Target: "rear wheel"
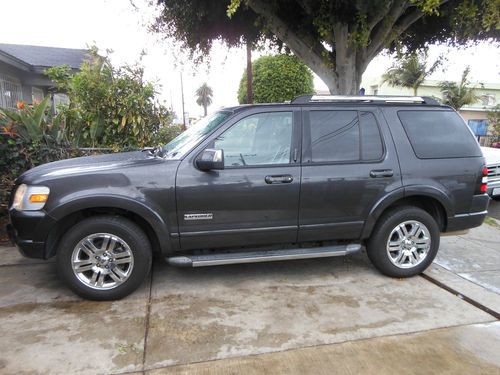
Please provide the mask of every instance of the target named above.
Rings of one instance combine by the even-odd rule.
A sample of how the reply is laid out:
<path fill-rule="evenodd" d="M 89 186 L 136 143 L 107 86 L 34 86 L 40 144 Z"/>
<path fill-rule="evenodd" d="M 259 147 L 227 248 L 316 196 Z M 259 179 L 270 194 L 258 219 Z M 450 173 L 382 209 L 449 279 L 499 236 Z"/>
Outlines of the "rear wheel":
<path fill-rule="evenodd" d="M 440 237 L 439 228 L 434 218 L 425 211 L 416 207 L 407 206 L 393 209 L 384 214 L 377 224 L 367 244 L 367 253 L 374 266 L 384 274 L 393 277 L 410 277 L 421 273 L 431 264 L 437 253 L 439 247 Z"/>
<path fill-rule="evenodd" d="M 59 272 L 62 278 L 75 293 L 87 299 L 100 300 L 110 300 L 119 299 L 133 292 L 144 280 L 151 268 L 152 256 L 151 246 L 147 237 L 141 229 L 134 223 L 122 217 L 104 216 L 97 216 L 88 218 L 78 223 L 67 232 L 62 239 L 57 254 L 57 263 Z"/>

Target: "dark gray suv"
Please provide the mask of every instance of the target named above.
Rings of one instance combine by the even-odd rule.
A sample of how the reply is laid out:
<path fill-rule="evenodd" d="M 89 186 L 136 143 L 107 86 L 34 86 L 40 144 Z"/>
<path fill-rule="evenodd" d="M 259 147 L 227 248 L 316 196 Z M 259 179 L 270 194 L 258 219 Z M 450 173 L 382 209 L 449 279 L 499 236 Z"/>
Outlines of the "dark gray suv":
<path fill-rule="evenodd" d="M 433 260 L 438 250 L 441 233 L 459 231 L 478 226 L 484 221 L 489 201 L 485 162 L 475 138 L 457 112 L 429 98 L 413 97 L 380 97 L 304 96 L 284 104 L 238 106 L 221 110 L 205 118 L 163 147 L 134 152 L 79 158 L 51 163 L 32 169 L 19 177 L 11 197 L 9 234 L 24 256 L 47 259 L 56 255 L 61 277 L 72 290 L 86 298 L 100 300 L 121 298 L 135 290 L 149 273 L 154 252 L 166 258 L 171 265 L 190 267 L 337 256 L 359 251 L 365 246 L 370 260 L 384 274 L 395 277 L 407 277 L 421 273 Z"/>

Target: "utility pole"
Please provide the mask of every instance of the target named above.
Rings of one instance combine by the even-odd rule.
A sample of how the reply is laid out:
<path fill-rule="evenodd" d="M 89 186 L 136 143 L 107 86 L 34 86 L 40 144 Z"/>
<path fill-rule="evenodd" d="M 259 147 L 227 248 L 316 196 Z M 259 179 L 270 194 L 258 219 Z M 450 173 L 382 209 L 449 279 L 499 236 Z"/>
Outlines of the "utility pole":
<path fill-rule="evenodd" d="M 183 128 L 183 130 L 185 130 L 187 129 L 186 125 L 185 112 L 184 99 L 183 82 L 182 72 L 180 72 L 181 86 L 182 107 Z"/>
<path fill-rule="evenodd" d="M 253 102 L 253 89 L 252 85 L 253 77 L 252 71 L 251 50 L 251 43 L 247 41 L 246 45 L 247 55 L 247 100 L 248 104 L 252 104 Z"/>

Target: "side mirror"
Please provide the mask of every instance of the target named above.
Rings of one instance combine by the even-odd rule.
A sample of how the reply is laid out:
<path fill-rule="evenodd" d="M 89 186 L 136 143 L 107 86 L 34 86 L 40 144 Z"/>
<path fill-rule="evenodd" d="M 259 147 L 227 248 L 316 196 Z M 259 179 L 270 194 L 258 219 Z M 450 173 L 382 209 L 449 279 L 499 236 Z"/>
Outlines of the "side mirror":
<path fill-rule="evenodd" d="M 206 171 L 211 170 L 220 170 L 224 169 L 224 153 L 222 149 L 205 149 L 196 161 L 196 165 L 198 169 Z"/>

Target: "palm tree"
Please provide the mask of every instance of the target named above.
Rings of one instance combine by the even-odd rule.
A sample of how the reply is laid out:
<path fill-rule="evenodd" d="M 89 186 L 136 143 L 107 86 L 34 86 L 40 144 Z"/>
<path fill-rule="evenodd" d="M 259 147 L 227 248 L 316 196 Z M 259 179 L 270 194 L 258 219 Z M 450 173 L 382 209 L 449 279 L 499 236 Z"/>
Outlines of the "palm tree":
<path fill-rule="evenodd" d="M 468 65 L 462 74 L 461 80 L 459 83 L 451 81 L 444 81 L 439 83 L 440 89 L 443 95 L 443 103 L 452 107 L 456 110 L 458 110 L 465 105 L 472 104 L 478 101 L 479 97 L 476 93 L 475 87 L 471 87 L 468 77 L 470 72 L 470 68 Z"/>
<path fill-rule="evenodd" d="M 439 65 L 440 61 L 439 59 L 435 61 L 429 69 L 427 69 L 427 53 L 423 51 L 419 53 L 414 52 L 408 55 L 400 55 L 397 60 L 393 65 L 382 77 L 382 83 L 386 82 L 392 86 L 398 86 L 412 89 L 415 96 L 417 95 L 418 87 L 424 82 L 425 78 L 432 74 Z"/>
<path fill-rule="evenodd" d="M 203 83 L 196 91 L 196 97 L 197 95 L 196 103 L 204 108 L 204 116 L 208 115 L 207 114 L 207 107 L 212 104 L 212 100 L 213 92 L 212 88 L 207 85 L 207 83 Z"/>

